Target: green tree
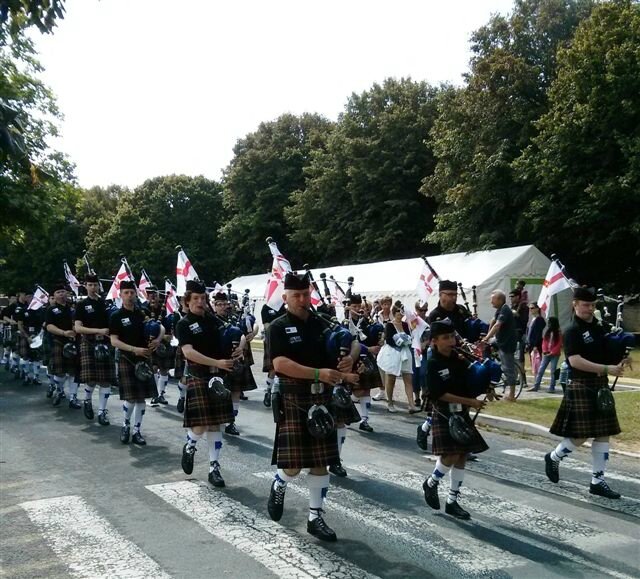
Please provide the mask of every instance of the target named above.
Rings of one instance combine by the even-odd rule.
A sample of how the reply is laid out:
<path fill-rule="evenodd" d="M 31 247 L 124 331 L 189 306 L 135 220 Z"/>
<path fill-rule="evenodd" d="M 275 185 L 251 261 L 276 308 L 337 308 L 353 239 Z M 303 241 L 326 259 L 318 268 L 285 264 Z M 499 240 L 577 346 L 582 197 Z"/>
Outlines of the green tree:
<path fill-rule="evenodd" d="M 422 178 L 433 171 L 435 161 L 432 152 L 425 143 L 436 116 L 436 97 L 438 90 L 423 82 L 390 78 L 359 95 L 352 94 L 325 146 L 314 150 L 307 172 L 306 187 L 293 195 L 293 204 L 285 212 L 292 230 L 291 241 L 315 261 L 338 263 L 398 258 L 413 255 L 426 249 L 423 239 L 433 226 L 434 201 L 423 198 L 419 191 Z"/>
<path fill-rule="evenodd" d="M 560 51 L 558 75 L 549 92 L 550 110 L 536 123 L 539 133 L 516 164 L 523 187 L 534 200 L 525 215 L 541 248 L 561 254 L 570 273 L 581 282 L 613 287 L 619 292 L 640 290 L 640 250 L 640 109 L 640 5 L 629 0 L 601 4 L 578 29 L 570 48 Z"/>
<path fill-rule="evenodd" d="M 439 115 L 431 134 L 431 145 L 438 161 L 433 174 L 426 176 L 422 192 L 439 203 L 435 231 L 427 238 L 441 245 L 444 250 L 476 250 L 512 245 L 517 242 L 532 242 L 533 236 L 524 213 L 529 200 L 517 183 L 512 163 L 529 144 L 536 131 L 534 123 L 548 108 L 547 91 L 557 74 L 556 51 L 570 42 L 575 28 L 590 12 L 594 3 L 590 0 L 516 0 L 513 13 L 508 17 L 496 15 L 472 36 L 471 72 L 466 78 L 466 87 L 443 92 L 439 105 Z"/>
<path fill-rule="evenodd" d="M 5 28 L 13 35 L 16 36 L 26 28 L 32 26 L 37 27 L 41 33 L 50 33 L 56 25 L 57 20 L 63 19 L 65 12 L 64 6 L 65 0 L 0 0 L 0 27 Z"/>
<path fill-rule="evenodd" d="M 304 114 L 300 117 L 286 113 L 273 122 L 261 123 L 256 131 L 239 140 L 234 149 L 234 157 L 223 177 L 225 221 L 220 231 L 227 262 L 233 274 L 264 272 L 270 268 L 271 261 L 265 241 L 266 237 L 271 236 L 278 241 L 280 248 L 294 264 L 305 258 L 296 247 L 288 244 L 284 210 L 289 203 L 292 193 L 304 187 L 304 169 L 308 163 L 313 150 L 321 146 L 332 126 L 331 122 L 317 114 Z"/>
<path fill-rule="evenodd" d="M 140 268 L 145 268 L 154 283 L 160 284 L 165 276 L 175 278 L 176 256 L 175 245 L 182 245 L 200 276 L 207 282 L 225 279 L 225 257 L 219 249 L 218 229 L 221 223 L 222 205 L 221 187 L 219 183 L 202 177 L 191 177 L 180 175 L 172 175 L 148 180 L 133 191 L 124 190 L 118 193 L 117 210 L 99 220 L 89 228 L 86 238 L 86 247 L 92 258 L 92 266 L 102 276 L 114 276 L 120 265 L 119 257 L 124 254 L 138 279 Z"/>

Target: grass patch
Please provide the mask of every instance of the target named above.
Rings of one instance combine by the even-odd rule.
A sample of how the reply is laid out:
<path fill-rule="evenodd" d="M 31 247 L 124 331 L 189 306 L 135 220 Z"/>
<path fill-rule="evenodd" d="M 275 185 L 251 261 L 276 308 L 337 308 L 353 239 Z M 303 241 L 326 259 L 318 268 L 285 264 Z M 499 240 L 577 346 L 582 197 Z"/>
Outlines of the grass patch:
<path fill-rule="evenodd" d="M 488 414 L 515 419 L 542 425 L 548 428 L 552 424 L 563 396 L 558 396 L 519 401 L 515 404 L 499 402 L 489 404 L 484 411 Z M 621 434 L 614 437 L 615 445 L 629 450 L 640 451 L 640 392 L 634 391 L 614 392 L 618 418 L 622 430 Z"/>

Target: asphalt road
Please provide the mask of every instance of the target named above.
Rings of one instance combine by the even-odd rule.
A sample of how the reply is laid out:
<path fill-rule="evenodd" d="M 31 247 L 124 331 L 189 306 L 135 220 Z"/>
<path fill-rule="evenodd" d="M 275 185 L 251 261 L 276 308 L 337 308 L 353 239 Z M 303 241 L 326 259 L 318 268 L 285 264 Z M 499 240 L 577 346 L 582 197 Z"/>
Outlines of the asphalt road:
<path fill-rule="evenodd" d="M 490 450 L 469 467 L 460 503 L 472 513 L 472 521 L 461 522 L 425 506 L 421 485 L 434 460 L 415 446 L 415 431 L 420 418 L 402 413 L 388 415 L 382 402 L 374 405 L 370 421 L 376 432 L 368 435 L 350 427 L 342 458 L 349 475 L 345 480 L 332 477 L 325 518 L 338 534 L 339 542 L 324 545 L 306 533 L 307 493 L 304 477 L 288 487 L 283 520 L 273 524 L 265 510 L 272 473 L 271 448 L 274 429 L 270 412 L 262 406 L 262 391 L 249 392 L 250 401 L 242 402 L 238 421 L 241 437 L 225 436 L 221 462 L 226 489 L 214 489 L 207 484 L 208 458 L 206 443 L 200 441 L 193 475 L 186 477 L 179 466 L 184 438 L 181 415 L 176 412 L 177 389 L 170 384 L 168 407 L 148 408 L 142 428 L 148 443 L 147 447 L 123 446 L 119 441 L 120 405 L 115 392 L 110 401 L 111 427 L 102 427 L 64 404 L 55 409 L 44 396 L 45 387 L 21 386 L 0 369 L 0 538 L 1 576 L 10 578 L 117 577 L 281 577 L 383 578 L 548 577 L 640 577 L 640 460 L 612 455 L 608 482 L 624 496 L 616 502 L 588 495 L 590 453 L 586 449 L 562 464 L 560 485 L 547 482 L 541 459 L 549 443 L 485 431 Z"/>

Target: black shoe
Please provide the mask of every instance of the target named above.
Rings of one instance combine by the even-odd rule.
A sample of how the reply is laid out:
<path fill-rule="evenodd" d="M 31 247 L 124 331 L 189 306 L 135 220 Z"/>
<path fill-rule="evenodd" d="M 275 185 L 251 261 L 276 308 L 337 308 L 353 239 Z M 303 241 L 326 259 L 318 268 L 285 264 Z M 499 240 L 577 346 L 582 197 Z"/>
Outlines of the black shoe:
<path fill-rule="evenodd" d="M 120 436 L 120 440 L 122 444 L 127 444 L 129 443 L 130 433 L 130 426 L 126 425 L 128 426 L 122 426 Z"/>
<path fill-rule="evenodd" d="M 611 499 L 620 499 L 621 497 L 620 493 L 613 491 L 604 480 L 597 484 L 591 483 L 589 490 L 590 494 L 596 495 Z"/>
<path fill-rule="evenodd" d="M 159 397 L 152 397 L 150 401 L 150 406 L 153 407 L 157 407 L 159 404 Z"/>
<path fill-rule="evenodd" d="M 32 381 L 32 384 L 35 385 L 41 385 L 42 383 L 38 378 L 34 378 Z"/>
<path fill-rule="evenodd" d="M 271 407 L 271 391 L 269 390 L 267 390 L 264 395 L 263 403 L 265 407 Z"/>
<path fill-rule="evenodd" d="M 63 399 L 67 397 L 65 396 L 64 392 L 63 392 L 56 390 L 53 396 L 53 406 L 57 406 L 60 405 Z"/>
<path fill-rule="evenodd" d="M 53 395 L 56 389 L 54 385 L 49 385 L 47 389 L 46 396 L 47 398 L 51 398 Z"/>
<path fill-rule="evenodd" d="M 329 472 L 336 476 L 340 477 L 342 478 L 347 477 L 347 472 L 344 468 L 341 463 L 340 463 L 333 465 L 329 466 Z"/>
<path fill-rule="evenodd" d="M 104 426 L 108 426 L 110 425 L 110 421 L 108 419 L 107 409 L 102 412 L 98 412 L 98 421 L 100 425 Z"/>
<path fill-rule="evenodd" d="M 179 413 L 183 413 L 184 412 L 185 404 L 185 399 L 183 398 L 179 398 L 177 403 L 176 408 Z"/>
<path fill-rule="evenodd" d="M 197 450 L 195 446 L 191 446 L 186 443 L 183 448 L 181 465 L 184 473 L 188 475 L 192 474 L 194 466 L 194 457 L 196 450 Z"/>
<path fill-rule="evenodd" d="M 225 482 L 220 472 L 220 465 L 216 460 L 209 464 L 214 468 L 210 471 L 208 477 L 208 481 L 215 487 L 221 487 L 219 488 L 225 487 Z"/>
<path fill-rule="evenodd" d="M 94 413 L 91 400 L 85 400 L 83 403 L 83 408 L 84 416 L 89 420 L 93 420 L 94 416 Z"/>
<path fill-rule="evenodd" d="M 146 445 L 146 440 L 139 431 L 138 432 L 134 432 L 134 433 L 131 438 L 132 443 L 137 445 L 142 446 Z"/>
<path fill-rule="evenodd" d="M 235 424 L 235 422 L 232 422 L 225 427 L 225 433 L 230 435 L 239 436 L 240 434 Z"/>
<path fill-rule="evenodd" d="M 421 400 L 418 396 L 414 401 L 414 405 L 419 408 L 421 407 Z"/>
<path fill-rule="evenodd" d="M 478 461 L 478 457 L 477 455 L 473 453 L 469 453 L 466 458 L 467 462 L 474 462 Z"/>
<path fill-rule="evenodd" d="M 165 397 L 164 398 L 164 394 L 162 394 L 157 398 L 157 402 L 162 405 L 167 405 L 169 404 Z"/>
<path fill-rule="evenodd" d="M 307 521 L 307 532 L 321 540 L 329 542 L 335 542 L 337 539 L 335 532 L 328 526 L 322 517 L 322 510 L 318 508 L 319 516 L 312 521 Z"/>
<path fill-rule="evenodd" d="M 445 506 L 445 513 L 453 516 L 456 518 L 463 520 L 467 520 L 471 518 L 470 513 L 465 510 L 461 507 L 459 505 L 457 501 L 451 503 L 447 502 Z"/>
<path fill-rule="evenodd" d="M 286 487 L 276 485 L 276 481 L 272 481 L 271 488 L 267 508 L 271 519 L 274 521 L 279 521 L 283 514 L 284 502 Z"/>
<path fill-rule="evenodd" d="M 369 424 L 367 420 L 362 420 L 364 421 L 361 421 L 359 426 L 359 430 L 371 433 L 372 432 L 374 432 L 374 430 Z"/>
<path fill-rule="evenodd" d="M 554 483 L 559 483 L 559 461 L 552 460 L 550 453 L 547 453 L 544 458 L 545 462 L 545 472 L 549 480 Z"/>
<path fill-rule="evenodd" d="M 245 401 L 247 401 L 249 399 L 243 392 L 240 397 L 240 400 Z"/>
<path fill-rule="evenodd" d="M 76 410 L 82 408 L 82 405 L 78 402 L 77 398 L 74 397 L 69 400 L 69 408 L 72 409 Z"/>
<path fill-rule="evenodd" d="M 428 483 L 428 479 L 424 481 L 423 486 L 424 495 L 426 503 L 434 510 L 440 510 L 440 503 L 438 493 L 438 481 L 431 487 Z"/>
<path fill-rule="evenodd" d="M 422 425 L 419 425 L 417 428 L 416 442 L 419 448 L 424 451 L 428 451 L 428 441 L 430 432 L 428 431 L 426 432 L 422 430 Z"/>

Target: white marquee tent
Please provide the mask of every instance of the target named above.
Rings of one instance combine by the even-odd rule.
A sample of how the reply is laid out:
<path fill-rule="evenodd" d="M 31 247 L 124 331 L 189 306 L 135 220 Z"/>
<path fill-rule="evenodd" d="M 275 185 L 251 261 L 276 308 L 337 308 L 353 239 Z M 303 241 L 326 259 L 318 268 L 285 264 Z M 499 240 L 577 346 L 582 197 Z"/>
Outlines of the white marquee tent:
<path fill-rule="evenodd" d="M 472 301 L 471 286 L 476 285 L 479 317 L 486 321 L 491 319 L 495 311 L 490 305 L 490 294 L 495 289 L 500 289 L 508 293 L 519 279 L 525 279 L 530 302 L 537 299 L 551 261 L 533 245 L 469 253 L 458 253 L 428 256 L 428 261 L 442 279 L 448 279 L 462 283 L 470 305 Z M 350 276 L 354 277 L 353 291 L 366 296 L 368 301 L 387 295 L 411 305 L 419 298 L 416 290 L 424 262 L 420 257 L 414 258 L 353 265 L 347 265 L 312 269 L 313 277 L 319 282 L 321 273 L 334 277 L 343 289 L 347 289 L 346 279 Z M 248 289 L 251 296 L 256 299 L 256 313 L 264 302 L 264 292 L 269 274 L 254 275 L 237 277 L 230 282 L 236 294 Z M 550 315 L 558 316 L 563 327 L 568 323 L 571 312 L 571 292 L 566 290 L 552 298 Z M 429 300 L 430 310 L 438 303 L 437 291 Z"/>

